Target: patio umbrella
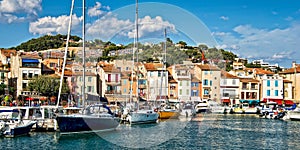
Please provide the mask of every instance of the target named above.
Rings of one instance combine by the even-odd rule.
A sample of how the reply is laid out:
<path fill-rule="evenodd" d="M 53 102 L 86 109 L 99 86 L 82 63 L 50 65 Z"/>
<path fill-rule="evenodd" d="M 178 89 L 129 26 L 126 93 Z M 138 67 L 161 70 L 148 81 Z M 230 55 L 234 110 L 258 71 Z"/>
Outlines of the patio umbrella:
<path fill-rule="evenodd" d="M 35 99 L 31 97 L 28 97 L 24 100 L 31 101 Z"/>

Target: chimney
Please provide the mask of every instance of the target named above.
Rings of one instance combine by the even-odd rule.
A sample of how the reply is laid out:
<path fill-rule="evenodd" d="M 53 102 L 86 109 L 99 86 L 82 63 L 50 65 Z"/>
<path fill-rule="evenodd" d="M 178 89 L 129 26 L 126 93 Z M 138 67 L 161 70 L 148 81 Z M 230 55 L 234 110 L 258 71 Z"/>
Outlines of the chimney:
<path fill-rule="evenodd" d="M 292 64 L 292 68 L 295 68 L 296 66 L 296 61 L 293 61 Z"/>

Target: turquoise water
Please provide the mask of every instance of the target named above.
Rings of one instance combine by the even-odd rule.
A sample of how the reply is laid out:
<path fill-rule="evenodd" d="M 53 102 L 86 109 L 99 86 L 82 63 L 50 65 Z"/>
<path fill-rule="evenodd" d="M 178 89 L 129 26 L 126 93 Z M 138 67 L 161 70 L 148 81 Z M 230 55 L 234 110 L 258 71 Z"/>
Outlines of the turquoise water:
<path fill-rule="evenodd" d="M 45 133 L 37 132 L 32 132 L 29 136 L 25 136 L 13 138 L 0 138 L 0 149 L 65 149 L 69 150 L 82 149 L 130 149 L 134 148 L 159 149 L 300 149 L 300 129 L 300 122 L 262 119 L 254 115 L 206 115 L 191 119 L 182 118 L 179 120 L 165 120 L 156 124 L 134 125 L 121 125 L 114 131 L 94 134 L 80 134 L 66 135 L 62 136 L 54 132 Z"/>

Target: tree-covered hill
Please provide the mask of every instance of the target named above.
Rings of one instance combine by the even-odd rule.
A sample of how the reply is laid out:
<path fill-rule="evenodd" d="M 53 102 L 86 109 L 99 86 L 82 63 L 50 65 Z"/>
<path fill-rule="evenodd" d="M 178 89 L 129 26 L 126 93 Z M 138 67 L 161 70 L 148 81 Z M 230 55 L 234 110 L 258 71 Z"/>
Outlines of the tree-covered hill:
<path fill-rule="evenodd" d="M 64 47 L 66 42 L 67 36 L 68 35 L 63 35 L 59 34 L 54 36 L 48 35 L 43 36 L 36 39 L 34 39 L 34 38 L 26 42 L 22 43 L 18 46 L 10 48 L 10 49 L 23 50 L 26 52 L 31 51 L 37 51 L 50 49 L 54 49 L 62 47 Z M 70 36 L 70 41 L 69 46 L 72 47 L 78 47 L 80 43 L 79 44 L 79 40 L 81 40 L 81 38 L 77 36 Z"/>

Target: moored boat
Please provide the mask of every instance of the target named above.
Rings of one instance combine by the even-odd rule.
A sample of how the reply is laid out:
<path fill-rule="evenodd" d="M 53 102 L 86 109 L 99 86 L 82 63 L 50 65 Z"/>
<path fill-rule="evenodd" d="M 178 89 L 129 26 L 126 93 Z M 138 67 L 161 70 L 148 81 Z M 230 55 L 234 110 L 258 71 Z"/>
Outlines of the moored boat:
<path fill-rule="evenodd" d="M 30 121 L 26 123 L 19 119 L 10 119 L 5 121 L 1 120 L 0 125 L 2 127 L 1 132 L 2 132 L 1 134 L 6 137 L 14 137 L 24 135 L 28 135 L 32 128 L 32 126 L 36 124 L 36 121 Z"/>
<path fill-rule="evenodd" d="M 209 108 L 210 110 L 209 105 L 207 102 L 208 101 L 202 101 L 198 103 L 195 107 L 195 109 L 196 113 L 200 113 L 209 112 Z"/>
<path fill-rule="evenodd" d="M 84 109 L 82 113 L 74 114 L 58 114 L 56 118 L 59 128 L 61 134 L 80 133 L 96 132 L 105 131 L 115 130 L 118 127 L 120 119 L 114 116 L 112 112 L 111 112 L 109 108 L 102 104 L 94 104 L 96 105 L 91 105 L 85 108 Z"/>
<path fill-rule="evenodd" d="M 163 109 L 158 111 L 159 117 L 159 119 L 178 119 L 178 118 L 180 115 L 180 111 L 176 109 L 174 109 L 169 106 L 165 106 Z"/>

